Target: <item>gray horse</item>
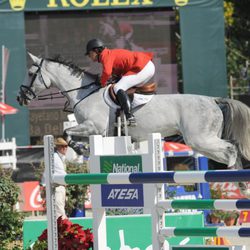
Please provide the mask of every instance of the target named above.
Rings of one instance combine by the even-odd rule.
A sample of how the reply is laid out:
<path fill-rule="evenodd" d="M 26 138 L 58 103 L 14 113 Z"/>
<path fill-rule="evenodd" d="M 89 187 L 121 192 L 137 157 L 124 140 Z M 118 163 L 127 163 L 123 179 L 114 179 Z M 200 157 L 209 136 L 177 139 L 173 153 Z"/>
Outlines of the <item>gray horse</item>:
<path fill-rule="evenodd" d="M 128 132 L 134 141 L 141 141 L 146 140 L 149 133 L 159 132 L 164 137 L 181 134 L 186 144 L 196 151 L 217 162 L 223 163 L 230 167 L 237 167 L 241 168 L 241 156 L 250 161 L 250 109 L 241 102 L 234 100 L 197 95 L 183 94 L 173 94 L 169 95 L 153 95 L 149 102 L 134 109 L 134 114 L 137 121 L 137 127 L 128 127 Z M 99 134 L 105 136 L 114 134 L 114 125 L 110 117 L 113 117 L 116 110 L 106 104 L 104 100 L 105 88 L 100 88 L 94 77 L 76 66 L 59 60 L 46 59 L 42 59 L 30 54 L 33 64 L 28 71 L 25 81 L 20 88 L 20 92 L 17 98 L 20 105 L 28 104 L 32 99 L 37 98 L 42 91 L 51 87 L 55 87 L 59 89 L 62 94 L 66 96 L 75 115 L 78 125 L 65 131 L 65 137 L 70 146 L 77 150 L 77 144 L 72 140 L 72 136 L 87 137 L 90 135 Z"/>

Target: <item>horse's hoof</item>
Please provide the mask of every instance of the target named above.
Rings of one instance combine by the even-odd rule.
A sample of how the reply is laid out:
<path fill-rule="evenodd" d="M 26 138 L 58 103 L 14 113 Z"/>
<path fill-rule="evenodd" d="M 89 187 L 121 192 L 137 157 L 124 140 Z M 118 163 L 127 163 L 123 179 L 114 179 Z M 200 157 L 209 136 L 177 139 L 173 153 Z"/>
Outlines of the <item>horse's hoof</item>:
<path fill-rule="evenodd" d="M 127 126 L 132 127 L 136 127 L 137 125 L 138 124 L 134 121 L 128 121 L 127 124 Z"/>
<path fill-rule="evenodd" d="M 131 116 L 131 117 L 127 119 L 127 126 L 132 127 L 136 127 L 137 125 L 137 123 L 134 116 Z"/>
<path fill-rule="evenodd" d="M 245 197 L 249 199 L 250 197 L 250 189 L 248 187 L 248 183 L 243 182 L 239 182 L 238 185 L 239 189 L 241 194 L 245 196 Z"/>
<path fill-rule="evenodd" d="M 80 147 L 82 146 L 78 144 L 72 140 L 67 144 L 79 155 L 82 155 L 86 152 L 85 151 L 83 147 Z"/>
<path fill-rule="evenodd" d="M 74 151 L 79 155 L 84 155 L 84 150 L 79 146 L 75 148 Z"/>

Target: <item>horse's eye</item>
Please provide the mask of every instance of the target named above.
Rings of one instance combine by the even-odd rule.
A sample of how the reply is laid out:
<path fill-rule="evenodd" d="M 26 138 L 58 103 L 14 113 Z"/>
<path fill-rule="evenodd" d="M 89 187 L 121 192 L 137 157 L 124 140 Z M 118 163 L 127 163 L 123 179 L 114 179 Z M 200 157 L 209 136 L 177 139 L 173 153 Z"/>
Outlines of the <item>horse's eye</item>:
<path fill-rule="evenodd" d="M 33 73 L 32 72 L 28 72 L 28 76 L 31 77 L 33 76 Z"/>

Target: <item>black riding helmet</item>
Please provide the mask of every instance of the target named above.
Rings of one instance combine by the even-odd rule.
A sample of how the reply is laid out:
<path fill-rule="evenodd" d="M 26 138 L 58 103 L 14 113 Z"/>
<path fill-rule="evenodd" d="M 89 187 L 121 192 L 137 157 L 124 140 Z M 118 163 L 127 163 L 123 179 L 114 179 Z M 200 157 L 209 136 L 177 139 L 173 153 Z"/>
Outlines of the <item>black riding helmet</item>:
<path fill-rule="evenodd" d="M 86 46 L 86 51 L 85 55 L 88 55 L 90 51 L 91 51 L 96 48 L 104 48 L 105 46 L 103 42 L 99 39 L 91 39 L 93 40 L 89 40 Z"/>

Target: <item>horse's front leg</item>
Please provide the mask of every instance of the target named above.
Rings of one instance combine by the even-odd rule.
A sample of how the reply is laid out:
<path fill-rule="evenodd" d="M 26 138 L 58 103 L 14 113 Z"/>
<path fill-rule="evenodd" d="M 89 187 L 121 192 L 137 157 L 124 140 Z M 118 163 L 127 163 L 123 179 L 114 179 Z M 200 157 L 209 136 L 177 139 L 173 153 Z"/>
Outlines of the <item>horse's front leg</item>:
<path fill-rule="evenodd" d="M 249 182 L 238 182 L 240 183 L 235 183 L 235 184 L 239 189 L 241 194 L 248 198 L 249 200 L 250 198 L 250 189 Z M 235 169 L 240 169 L 240 170 L 244 169 L 242 162 L 242 161 L 239 150 L 238 149 L 238 154 L 235 166 L 232 167 Z"/>
<path fill-rule="evenodd" d="M 70 147 L 79 155 L 89 156 L 89 146 L 88 139 L 89 135 L 98 134 L 100 134 L 93 122 L 89 121 L 87 121 L 83 123 L 73 127 L 66 129 L 63 136 L 64 138 L 67 142 L 69 146 Z M 84 142 L 80 144 L 75 141 L 74 137 L 80 138 L 80 142 Z"/>

